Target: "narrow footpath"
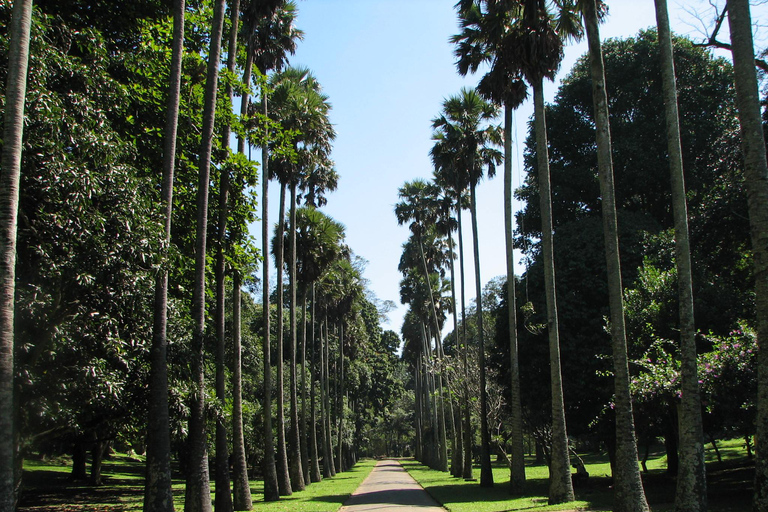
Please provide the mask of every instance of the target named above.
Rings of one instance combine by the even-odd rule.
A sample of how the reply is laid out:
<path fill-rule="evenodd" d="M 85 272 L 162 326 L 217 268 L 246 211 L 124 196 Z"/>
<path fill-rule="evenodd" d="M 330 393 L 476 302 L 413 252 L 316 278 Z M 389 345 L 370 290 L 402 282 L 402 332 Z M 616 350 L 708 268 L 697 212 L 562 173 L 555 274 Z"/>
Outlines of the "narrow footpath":
<path fill-rule="evenodd" d="M 383 460 L 378 462 L 370 474 L 349 498 L 341 508 L 339 512 L 359 512 L 379 510 L 393 510 L 403 512 L 446 512 L 407 472 L 397 460 Z"/>

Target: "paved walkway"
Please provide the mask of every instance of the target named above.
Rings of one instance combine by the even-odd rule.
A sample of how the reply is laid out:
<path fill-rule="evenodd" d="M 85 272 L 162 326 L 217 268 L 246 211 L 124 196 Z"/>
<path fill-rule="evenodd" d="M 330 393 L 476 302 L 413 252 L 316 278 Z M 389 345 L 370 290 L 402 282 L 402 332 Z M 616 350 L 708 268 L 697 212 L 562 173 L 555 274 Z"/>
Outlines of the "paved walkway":
<path fill-rule="evenodd" d="M 397 460 L 383 460 L 378 462 L 372 471 L 341 508 L 339 512 L 359 512 L 381 510 L 404 512 L 445 512 L 429 494 L 409 475 Z"/>

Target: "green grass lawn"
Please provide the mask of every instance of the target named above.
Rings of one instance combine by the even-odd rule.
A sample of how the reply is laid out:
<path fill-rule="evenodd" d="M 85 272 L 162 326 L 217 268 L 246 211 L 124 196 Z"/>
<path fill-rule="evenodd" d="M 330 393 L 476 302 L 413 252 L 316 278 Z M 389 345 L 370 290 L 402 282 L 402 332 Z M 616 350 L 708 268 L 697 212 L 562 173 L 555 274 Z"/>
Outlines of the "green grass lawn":
<path fill-rule="evenodd" d="M 505 465 L 495 464 L 493 469 L 496 485 L 490 489 L 481 489 L 478 482 L 452 478 L 449 474 L 431 470 L 412 460 L 401 460 L 404 466 L 436 500 L 453 512 L 491 512 L 571 510 L 611 510 L 612 498 L 610 467 L 604 454 L 586 454 L 582 456 L 590 475 L 588 481 L 575 485 L 576 502 L 555 506 L 547 505 L 548 471 L 546 466 L 530 463 L 526 469 L 528 486 L 525 495 L 513 498 L 508 492 L 509 472 Z M 109 512 L 142 510 L 144 464 L 142 458 L 116 454 L 104 462 L 103 473 L 104 486 L 96 487 L 70 480 L 71 462 L 68 456 L 49 461 L 25 460 L 24 491 L 20 512 L 81 512 L 90 511 Z M 718 445 L 723 461 L 719 463 L 711 446 L 707 444 L 709 512 L 736 512 L 751 509 L 753 468 L 747 459 L 743 440 L 720 441 Z M 255 511 L 335 512 L 371 471 L 376 461 L 363 459 L 350 471 L 307 487 L 305 491 L 298 492 L 277 502 L 265 503 L 263 499 L 263 481 L 252 479 L 251 486 Z M 675 487 L 674 479 L 666 474 L 666 459 L 662 447 L 655 447 L 648 459 L 648 472 L 643 477 L 646 493 L 654 512 L 672 511 Z M 184 481 L 174 479 L 175 510 L 183 511 Z M 475 476 L 479 478 L 479 469 L 475 468 Z"/>
<path fill-rule="evenodd" d="M 441 504 L 452 512 L 508 512 L 522 510 L 548 511 L 557 510 L 612 510 L 611 473 L 606 454 L 587 454 L 582 456 L 590 476 L 588 481 L 574 484 L 576 502 L 552 506 L 547 504 L 548 484 L 548 470 L 546 466 L 529 463 L 526 469 L 527 489 L 523 496 L 512 497 L 509 492 L 509 468 L 503 464 L 493 464 L 494 483 L 494 488 L 480 488 L 479 481 L 466 481 L 452 477 L 447 473 L 432 470 L 413 460 L 401 461 L 410 474 Z M 724 461 L 720 464 L 711 445 L 707 445 L 706 457 L 708 470 L 709 508 L 710 512 L 737 512 L 751 509 L 753 469 L 747 460 L 743 440 L 735 439 L 717 443 Z M 666 474 L 666 456 L 661 446 L 649 454 L 647 465 L 649 472 L 643 475 L 644 486 L 649 503 L 654 511 L 673 511 L 675 484 L 674 479 Z M 475 476 L 479 479 L 479 468 L 475 468 Z"/>
<path fill-rule="evenodd" d="M 71 461 L 67 456 L 51 461 L 25 460 L 23 495 L 19 512 L 80 512 L 91 511 L 110 512 L 142 510 L 144 475 L 144 463 L 140 457 L 131 457 L 121 454 L 116 454 L 104 462 L 103 471 L 104 486 L 94 487 L 85 482 L 72 481 L 70 477 Z M 335 512 L 367 476 L 375 464 L 374 460 L 362 460 L 351 470 L 311 485 L 305 490 L 283 498 L 279 502 L 263 502 L 263 480 L 251 480 L 251 490 L 255 511 L 282 511 Z M 182 512 L 184 501 L 184 481 L 175 479 L 173 485 L 175 509 Z M 211 481 L 212 491 L 215 490 L 215 483 Z"/>

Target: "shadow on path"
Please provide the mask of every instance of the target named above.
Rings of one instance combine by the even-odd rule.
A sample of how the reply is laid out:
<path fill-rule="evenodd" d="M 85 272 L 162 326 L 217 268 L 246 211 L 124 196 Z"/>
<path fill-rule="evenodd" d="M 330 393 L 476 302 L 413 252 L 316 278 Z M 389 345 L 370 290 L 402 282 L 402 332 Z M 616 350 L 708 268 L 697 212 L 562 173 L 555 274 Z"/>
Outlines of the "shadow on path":
<path fill-rule="evenodd" d="M 445 511 L 405 470 L 397 460 L 382 460 L 377 463 L 371 473 L 352 495 L 340 510 L 342 512 L 358 512 L 387 509 L 403 512 L 411 511 L 428 512 L 443 512 Z"/>

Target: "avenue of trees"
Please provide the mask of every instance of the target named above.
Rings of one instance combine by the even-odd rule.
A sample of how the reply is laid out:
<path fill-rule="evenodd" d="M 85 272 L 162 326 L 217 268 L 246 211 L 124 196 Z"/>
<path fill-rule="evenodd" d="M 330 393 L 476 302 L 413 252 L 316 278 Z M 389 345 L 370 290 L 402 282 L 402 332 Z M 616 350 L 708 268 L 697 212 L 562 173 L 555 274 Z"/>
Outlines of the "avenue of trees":
<path fill-rule="evenodd" d="M 172 476 L 186 479 L 184 507 L 187 512 L 251 510 L 250 479 L 264 480 L 264 500 L 273 501 L 349 469 L 363 456 L 404 455 L 487 488 L 494 485 L 492 459 L 508 461 L 510 493 L 526 492 L 525 453 L 533 450 L 549 467 L 549 502 L 574 500 L 572 465 L 587 479 L 575 450 L 604 451 L 611 461 L 615 511 L 648 511 L 642 475 L 651 446 L 661 441 L 676 488 L 675 510 L 702 511 L 708 509 L 704 443 L 742 438 L 755 464 L 754 510 L 768 512 L 768 447 L 756 439 L 768 438 L 768 352 L 758 347 L 768 336 L 768 169 L 756 60 L 748 0 L 725 1 L 711 39 L 702 45 L 670 33 L 666 0 L 655 0 L 658 25 L 625 39 L 601 41 L 598 29 L 610 6 L 602 0 L 458 0 L 454 51 L 459 75 L 480 73 L 477 85 L 445 98 L 431 122 L 433 177 L 403 182 L 394 209 L 396 221 L 410 230 L 400 258 L 400 301 L 409 307 L 399 334 L 380 327 L 392 306 L 366 288 L 365 263 L 348 244 L 343 223 L 322 212 L 341 179 L 331 156 L 336 132 L 329 119 L 331 101 L 311 69 L 292 67 L 289 60 L 303 34 L 295 25 L 297 6 L 290 0 L 136 0 L 118 8 L 106 1 L 19 0 L 0 3 L 0 80 L 5 85 L 0 194 L 0 512 L 13 512 L 23 491 L 24 458 L 71 456 L 72 477 L 100 485 L 102 462 L 114 449 L 146 456 L 145 511 L 173 511 Z M 480 265 L 477 187 L 484 185 L 502 171 L 507 275 L 485 276 Z M 525 144 L 523 183 L 513 191 L 512 114 L 529 96 L 535 105 Z M 589 50 L 568 72 L 554 98 L 544 98 L 544 81 L 555 79 L 566 44 L 586 37 Z M 716 44 L 715 32 L 727 21 L 732 42 Z M 707 46 L 726 47 L 733 59 L 715 58 Z M 269 198 L 279 201 L 278 218 L 269 218 Z M 522 251 L 524 266 L 515 261 L 513 249 Z M 524 206 L 513 212 L 513 194 Z M 471 271 L 476 287 L 464 286 Z M 263 230 L 250 233 L 257 218 Z"/>
<path fill-rule="evenodd" d="M 615 511 L 649 510 L 641 477 L 651 444 L 664 441 L 669 473 L 677 479 L 675 510 L 707 510 L 707 491 L 703 444 L 734 437 L 743 439 L 755 461 L 755 510 L 766 510 L 764 461 L 759 440 L 766 408 L 760 343 L 765 327 L 763 189 L 767 176 L 755 61 L 748 2 L 729 1 L 719 13 L 719 26 L 728 18 L 732 35 L 732 61 L 712 56 L 713 37 L 702 45 L 670 33 L 666 2 L 656 1 L 657 27 L 623 40 L 600 41 L 599 24 L 610 6 L 602 1 L 467 0 L 456 3 L 460 30 L 453 38 L 458 73 L 469 74 L 482 70 L 476 90 L 464 89 L 445 100 L 433 123 L 433 178 L 405 182 L 395 209 L 397 220 L 412 231 L 400 261 L 402 302 L 410 308 L 401 332 L 415 387 L 416 457 L 434 468 L 473 479 L 471 456 L 480 466 L 480 486 L 492 486 L 491 454 L 508 460 L 512 494 L 525 492 L 524 445 L 533 446 L 550 467 L 549 503 L 573 501 L 571 465 L 579 466 L 574 448 L 605 450 L 611 460 Z M 475 187 L 503 164 L 508 273 L 471 292 L 464 285 L 466 251 L 474 251 L 475 281 L 482 284 L 477 251 Z M 535 103 L 524 152 L 524 182 L 513 192 L 524 208 L 512 212 L 511 113 L 530 95 Z M 554 79 L 567 42 L 586 37 L 589 50 L 568 73 L 550 104 L 543 97 L 542 79 Z M 522 249 L 524 268 L 516 268 L 511 249 Z M 455 318 L 446 338 L 439 337 L 449 314 Z"/>
<path fill-rule="evenodd" d="M 265 499 L 273 500 L 351 467 L 360 456 L 404 452 L 409 442 L 412 395 L 404 389 L 405 367 L 398 361 L 399 335 L 380 326 L 391 306 L 370 293 L 364 277 L 365 263 L 346 243 L 344 225 L 321 211 L 339 180 L 331 155 L 334 132 L 329 120 L 330 102 L 310 70 L 290 67 L 288 61 L 303 33 L 293 25 L 298 10 L 292 1 L 141 1 L 116 9 L 111 2 L 53 2 L 1 4 L 0 74 L 5 85 L 2 179 L 3 268 L 0 511 L 13 511 L 23 490 L 22 470 L 25 457 L 72 456 L 72 477 L 100 485 L 102 461 L 114 450 L 146 455 L 145 511 L 174 510 L 171 477 L 186 479 L 184 509 L 190 511 L 252 509 L 249 479 L 265 479 Z M 279 218 L 267 219 L 267 185 L 271 180 L 281 204 Z M 264 231 L 260 238 L 249 234 L 261 206 Z"/>

